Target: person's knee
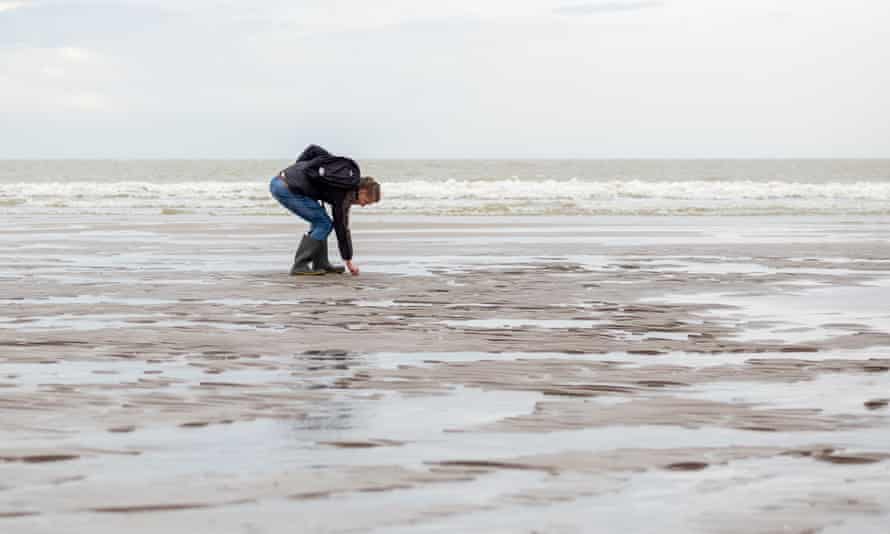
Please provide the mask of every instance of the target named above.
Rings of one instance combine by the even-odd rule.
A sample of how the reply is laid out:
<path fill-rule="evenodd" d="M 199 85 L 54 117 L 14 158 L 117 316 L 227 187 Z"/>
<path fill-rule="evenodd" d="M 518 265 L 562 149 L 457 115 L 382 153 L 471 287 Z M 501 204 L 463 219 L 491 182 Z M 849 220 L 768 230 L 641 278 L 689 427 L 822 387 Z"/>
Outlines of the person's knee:
<path fill-rule="evenodd" d="M 313 220 L 310 229 L 310 235 L 313 239 L 320 240 L 326 240 L 332 230 L 333 225 L 330 219 L 320 219 Z"/>
<path fill-rule="evenodd" d="M 270 186 L 270 193 L 275 199 L 280 201 L 283 192 L 281 187 L 283 184 L 277 179 L 272 179 Z"/>

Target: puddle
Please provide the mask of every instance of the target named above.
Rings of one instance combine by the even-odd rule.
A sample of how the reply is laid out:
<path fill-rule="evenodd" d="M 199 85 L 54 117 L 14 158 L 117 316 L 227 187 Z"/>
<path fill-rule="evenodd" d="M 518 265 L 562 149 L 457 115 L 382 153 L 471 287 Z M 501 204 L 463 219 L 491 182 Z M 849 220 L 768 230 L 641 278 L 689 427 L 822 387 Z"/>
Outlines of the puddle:
<path fill-rule="evenodd" d="M 598 354 L 594 355 L 555 353 L 493 353 L 471 352 L 435 352 L 393 353 L 385 352 L 383 353 L 373 353 L 366 356 L 369 366 L 382 369 L 393 369 L 402 365 L 419 366 L 431 365 L 441 362 L 449 363 L 487 361 L 511 361 L 518 360 L 555 359 L 590 361 L 598 361 L 602 359 L 608 359 L 607 355 Z"/>
<path fill-rule="evenodd" d="M 290 305 L 299 305 L 303 303 L 301 300 L 269 300 L 242 298 L 223 298 L 221 299 L 211 299 L 195 301 L 187 301 L 190 303 L 196 303 L 217 304 L 227 306 L 240 306 L 245 305 L 250 306 L 254 305 L 259 306 Z"/>
<path fill-rule="evenodd" d="M 145 315 L 131 314 L 73 315 L 68 313 L 54 316 L 10 317 L 0 317 L 0 329 L 8 329 L 20 331 L 59 330 L 90 331 L 108 329 L 149 328 L 173 328 L 182 327 L 211 328 L 229 331 L 250 330 L 285 330 L 288 326 L 279 324 L 265 323 L 257 325 L 207 321 L 196 321 L 165 319 L 166 315 L 162 314 L 149 314 Z"/>
<path fill-rule="evenodd" d="M 823 287 L 830 282 L 825 282 L 813 280 L 786 280 L 782 281 L 772 282 L 771 285 L 782 286 L 805 287 Z"/>
<path fill-rule="evenodd" d="M 490 256 L 479 255 L 480 256 L 408 256 L 403 257 L 385 256 L 370 256 L 363 259 L 364 270 L 394 274 L 404 276 L 434 276 L 446 274 L 463 274 L 468 272 L 531 269 L 556 265 L 561 266 L 577 266 L 590 271 L 607 269 L 610 262 L 614 262 L 614 258 L 603 256 L 579 255 L 571 255 L 548 258 L 529 256 L 502 255 Z M 449 282 L 449 285 L 462 286 L 463 284 Z"/>
<path fill-rule="evenodd" d="M 4 363 L 0 364 L 0 373 L 18 375 L 10 382 L 23 389 L 35 389 L 41 385 L 78 385 L 84 387 L 96 385 L 134 383 L 151 376 L 180 381 L 207 379 L 201 368 L 190 366 L 185 362 L 174 364 L 152 364 L 145 362 L 133 362 L 121 360 L 114 360 L 105 362 L 89 361 L 62 361 L 52 364 L 38 364 Z M 156 371 L 164 371 L 163 375 L 146 375 L 144 371 Z"/>
<path fill-rule="evenodd" d="M 432 307 L 434 304 L 419 302 L 396 302 L 393 300 L 355 300 L 348 303 L 360 307 L 382 307 L 386 308 L 393 307 Z"/>
<path fill-rule="evenodd" d="M 756 341 L 777 340 L 788 343 L 818 341 L 862 331 L 890 333 L 890 286 L 852 286 L 808 287 L 794 293 L 756 295 L 733 293 L 706 293 L 642 299 L 642 302 L 673 304 L 717 304 L 733 306 L 737 308 L 716 308 L 707 312 L 709 318 L 726 321 L 740 326 L 739 330 L 732 336 L 735 341 Z M 771 323 L 765 326 L 746 327 L 746 323 L 765 323 Z M 842 328 L 831 326 L 834 324 L 850 325 Z"/>
<path fill-rule="evenodd" d="M 554 480 L 519 480 L 507 491 L 476 502 L 482 509 L 444 515 L 421 522 L 413 521 L 371 530 L 372 534 L 429 534 L 445 532 L 605 532 L 685 534 L 711 532 L 738 534 L 746 532 L 821 532 L 836 534 L 851 532 L 876 533 L 884 531 L 890 516 L 887 510 L 890 500 L 882 490 L 886 478 L 864 475 L 860 466 L 825 465 L 808 459 L 782 457 L 731 461 L 728 465 L 714 465 L 692 474 L 654 469 L 639 473 L 617 473 L 592 476 L 569 472 Z M 484 486 L 482 481 L 473 487 Z"/>
<path fill-rule="evenodd" d="M 689 341 L 688 340 L 690 333 L 667 332 L 654 330 L 643 334 L 612 331 L 613 332 L 628 340 L 635 341 L 658 340 Z"/>
<path fill-rule="evenodd" d="M 467 387 L 467 392 L 438 397 L 405 397 L 393 395 L 381 400 L 343 401 L 325 424 L 270 421 L 241 422 L 228 425 L 213 425 L 188 431 L 178 428 L 159 428 L 140 430 L 127 434 L 91 434 L 72 441 L 72 446 L 108 447 L 126 443 L 157 452 L 167 451 L 165 460 L 152 469 L 165 467 L 184 472 L 242 473 L 245 469 L 274 472 L 276 465 L 286 464 L 295 468 L 317 465 L 371 465 L 396 464 L 411 468 L 421 468 L 426 462 L 481 458 L 496 460 L 522 456 L 576 451 L 603 452 L 618 449 L 671 449 L 675 448 L 764 446 L 790 448 L 822 443 L 862 450 L 886 450 L 881 444 L 890 443 L 890 428 L 871 428 L 849 431 L 787 432 L 756 432 L 713 427 L 690 428 L 655 425 L 598 427 L 591 429 L 532 433 L 512 432 L 506 433 L 461 431 L 483 423 L 533 410 L 536 395 L 513 392 L 477 392 Z M 365 441 L 371 439 L 396 441 L 402 445 L 362 448 L 317 447 L 320 442 Z"/>
<path fill-rule="evenodd" d="M 9 299 L 0 299 L 0 303 L 7 304 L 52 305 L 59 305 L 82 304 L 86 305 L 105 304 L 115 304 L 133 306 L 172 305 L 181 303 L 179 300 L 169 299 L 160 299 L 137 297 L 115 297 L 100 295 L 79 295 L 71 297 L 62 297 L 52 296 L 37 298 Z"/>
<path fill-rule="evenodd" d="M 487 391 L 476 388 L 457 386 L 442 395 L 420 396 L 404 396 L 398 393 L 387 394 L 385 398 L 357 405 L 352 413 L 355 423 L 348 433 L 362 432 L 370 436 L 379 436 L 400 441 L 412 441 L 434 439 L 441 440 L 440 434 L 449 429 L 480 425 L 495 422 L 501 419 L 531 413 L 536 403 L 543 398 L 542 394 L 535 392 L 509 391 Z"/>
<path fill-rule="evenodd" d="M 544 360 L 555 360 L 620 363 L 628 367 L 642 367 L 648 365 L 673 365 L 698 369 L 731 365 L 743 365 L 753 358 L 760 360 L 776 359 L 785 360 L 789 359 L 789 354 L 781 352 L 766 352 L 754 354 L 739 354 L 725 353 L 715 354 L 674 351 L 656 355 L 642 355 L 624 352 L 594 353 L 518 352 L 489 353 L 483 352 L 414 352 L 410 353 L 390 352 L 371 353 L 363 357 L 369 367 L 381 369 L 394 369 L 400 366 L 428 366 L 440 363 L 450 363 L 488 361 Z M 875 357 L 874 350 L 865 349 L 861 350 L 834 350 L 806 354 L 805 360 L 819 361 L 829 359 L 836 360 L 865 360 Z"/>
<path fill-rule="evenodd" d="M 527 327 L 547 329 L 559 329 L 582 328 L 587 329 L 606 324 L 604 321 L 582 320 L 566 319 L 568 320 L 546 320 L 524 319 L 475 319 L 471 320 L 461 320 L 439 321 L 451 328 L 482 329 L 514 329 Z"/>
<path fill-rule="evenodd" d="M 157 277 L 137 278 L 120 275 L 124 272 L 115 272 L 113 276 L 109 276 L 108 273 L 98 273 L 94 276 L 87 276 L 86 274 L 72 275 L 50 274 L 33 274 L 34 279 L 49 280 L 62 284 L 75 285 L 112 285 L 116 286 L 149 285 L 196 285 L 200 286 L 216 284 L 215 279 L 184 279 Z"/>
<path fill-rule="evenodd" d="M 825 341 L 837 337 L 869 329 L 867 327 L 857 330 L 820 327 L 805 327 L 789 328 L 785 325 L 778 327 L 753 328 L 749 327 L 743 329 L 739 332 L 730 335 L 726 338 L 739 342 L 771 342 L 791 344 L 801 344 Z"/>
<path fill-rule="evenodd" d="M 820 375 L 813 380 L 800 381 L 792 383 L 742 382 L 716 382 L 695 386 L 688 394 L 684 392 L 683 396 L 700 399 L 733 403 L 749 403 L 771 408 L 793 408 L 818 409 L 827 414 L 855 414 L 860 415 L 870 412 L 864 405 L 867 400 L 890 397 L 890 375 L 885 373 L 879 374 L 840 373 Z"/>
<path fill-rule="evenodd" d="M 305 369 L 306 361 L 269 362 L 280 367 L 263 368 L 257 367 L 226 367 L 221 374 L 208 374 L 204 371 L 212 366 L 212 361 L 193 359 L 166 360 L 158 363 L 135 360 L 113 359 L 98 361 L 58 361 L 52 364 L 0 363 L 0 375 L 16 377 L 3 379 L 5 383 L 15 385 L 16 391 L 31 390 L 50 385 L 75 385 L 85 389 L 93 386 L 134 384 L 147 379 L 168 381 L 171 388 L 196 386 L 201 382 L 221 382 L 251 385 L 272 385 L 284 388 L 294 387 L 305 388 L 308 381 L 292 374 L 296 371 Z M 332 382 L 336 377 L 334 372 L 330 376 L 322 377 L 312 376 L 313 383 Z M 192 365 L 199 361 L 204 365 Z"/>
<path fill-rule="evenodd" d="M 776 273 L 781 271 L 756 263 L 741 263 L 729 261 L 724 261 L 711 263 L 707 262 L 682 262 L 667 259 L 663 261 L 651 261 L 646 264 L 647 268 L 655 269 L 661 272 L 673 272 L 697 274 L 744 274 L 759 275 Z"/>

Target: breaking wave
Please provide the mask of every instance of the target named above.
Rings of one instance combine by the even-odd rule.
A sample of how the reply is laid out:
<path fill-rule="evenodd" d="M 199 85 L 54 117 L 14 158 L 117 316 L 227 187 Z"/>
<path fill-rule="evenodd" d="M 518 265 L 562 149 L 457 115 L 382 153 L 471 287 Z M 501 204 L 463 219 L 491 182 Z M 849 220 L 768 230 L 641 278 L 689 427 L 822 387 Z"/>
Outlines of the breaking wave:
<path fill-rule="evenodd" d="M 383 202 L 364 211 L 379 214 L 476 215 L 504 214 L 513 215 L 675 215 L 679 214 L 730 215 L 890 214 L 890 182 L 817 183 L 748 181 L 644 181 L 634 180 L 594 181 L 572 180 L 450 180 L 398 181 L 383 184 Z M 261 181 L 192 181 L 179 183 L 109 182 L 78 181 L 59 183 L 0 183 L 0 213 L 88 213 L 93 214 L 156 213 L 161 214 L 272 215 L 285 213 L 268 193 L 268 183 Z"/>

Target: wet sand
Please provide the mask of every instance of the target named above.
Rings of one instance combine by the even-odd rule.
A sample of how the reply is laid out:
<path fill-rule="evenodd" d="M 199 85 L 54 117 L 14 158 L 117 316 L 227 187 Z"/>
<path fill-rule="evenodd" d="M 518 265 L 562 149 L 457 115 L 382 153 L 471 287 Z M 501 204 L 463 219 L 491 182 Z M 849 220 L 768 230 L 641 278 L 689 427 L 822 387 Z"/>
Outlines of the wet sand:
<path fill-rule="evenodd" d="M 530 217 L 387 217 L 357 214 L 354 236 L 362 276 L 288 277 L 286 273 L 301 227 L 288 217 L 161 216 L 111 220 L 90 216 L 21 217 L 0 232 L 0 532 L 32 533 L 201 532 L 886 532 L 890 526 L 890 222 L 886 218 Z"/>

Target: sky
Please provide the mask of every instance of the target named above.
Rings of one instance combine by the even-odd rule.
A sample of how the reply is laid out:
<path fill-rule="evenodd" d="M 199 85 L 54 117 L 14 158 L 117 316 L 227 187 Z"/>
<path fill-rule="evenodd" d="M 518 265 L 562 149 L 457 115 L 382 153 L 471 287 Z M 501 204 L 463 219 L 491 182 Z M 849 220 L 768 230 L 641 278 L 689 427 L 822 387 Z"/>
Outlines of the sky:
<path fill-rule="evenodd" d="M 381 0 L 117 0 L 0 0 L 0 158 L 288 158 L 311 141 L 356 157 L 407 158 L 553 158 L 890 157 L 890 3 L 886 0 Z"/>

